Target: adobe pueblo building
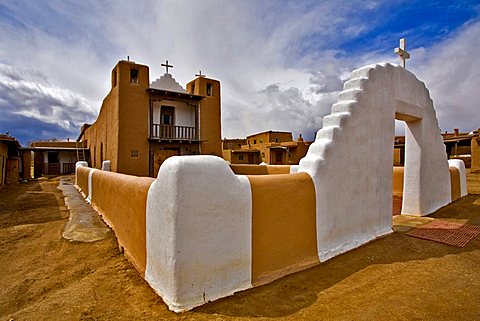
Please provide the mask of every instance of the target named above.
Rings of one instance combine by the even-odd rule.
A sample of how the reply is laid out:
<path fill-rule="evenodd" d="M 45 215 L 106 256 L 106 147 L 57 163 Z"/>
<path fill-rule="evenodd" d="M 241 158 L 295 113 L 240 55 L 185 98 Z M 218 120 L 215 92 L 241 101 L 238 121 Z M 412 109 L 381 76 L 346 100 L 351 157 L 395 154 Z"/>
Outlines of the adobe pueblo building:
<path fill-rule="evenodd" d="M 90 163 L 93 168 L 101 168 L 104 159 L 110 161 L 110 171 L 140 176 L 156 176 L 162 163 L 171 156 L 194 155 L 204 154 L 222 156 L 221 137 L 221 119 L 220 82 L 201 75 L 187 84 L 187 89 L 182 88 L 167 70 L 173 67 L 166 62 L 167 73 L 150 83 L 148 66 L 122 60 L 112 70 L 110 91 L 104 100 L 97 120 L 91 125 L 85 124 L 82 128 L 78 140 L 85 143 L 90 152 Z"/>

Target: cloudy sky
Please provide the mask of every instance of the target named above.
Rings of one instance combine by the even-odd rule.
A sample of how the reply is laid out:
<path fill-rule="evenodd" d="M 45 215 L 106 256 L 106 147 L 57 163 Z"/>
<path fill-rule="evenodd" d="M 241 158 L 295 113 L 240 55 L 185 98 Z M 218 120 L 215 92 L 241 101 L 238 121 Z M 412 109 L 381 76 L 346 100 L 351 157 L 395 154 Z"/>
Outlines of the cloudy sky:
<path fill-rule="evenodd" d="M 406 66 L 427 84 L 433 99 L 442 130 L 452 130 L 455 126 L 466 132 L 480 127 L 480 59 L 478 53 L 480 46 L 480 5 L 478 1 L 361 1 L 349 0 L 319 1 L 207 1 L 87 1 L 50 0 L 46 1 L 0 0 L 0 132 L 8 131 L 24 144 L 41 139 L 77 137 L 81 124 L 95 121 L 101 102 L 110 89 L 110 72 L 118 60 L 127 58 L 150 66 L 150 81 L 157 79 L 165 70 L 159 65 L 167 59 L 175 66 L 171 73 L 184 86 L 199 70 L 222 83 L 223 137 L 242 137 L 263 130 L 288 130 L 311 139 L 322 124 L 322 117 L 328 113 L 343 83 L 354 69 L 370 63 L 387 61 L 399 63 L 393 51 L 401 37 L 406 37 L 411 57 Z"/>

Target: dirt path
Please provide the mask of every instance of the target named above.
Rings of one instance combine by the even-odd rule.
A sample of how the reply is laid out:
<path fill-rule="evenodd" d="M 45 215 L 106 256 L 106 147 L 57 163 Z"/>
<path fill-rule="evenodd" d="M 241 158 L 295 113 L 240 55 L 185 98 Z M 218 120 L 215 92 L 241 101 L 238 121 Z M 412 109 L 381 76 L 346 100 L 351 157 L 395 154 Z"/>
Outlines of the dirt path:
<path fill-rule="evenodd" d="M 61 234 L 68 217 L 61 193 L 57 188 L 60 179 L 46 179 L 21 184 L 0 190 L 0 320 L 159 320 L 168 319 L 191 320 L 238 320 L 259 318 L 287 320 L 480 320 L 480 236 L 463 248 L 457 248 L 442 244 L 408 237 L 404 233 L 427 219 L 395 219 L 395 233 L 305 271 L 285 277 L 271 284 L 243 292 L 205 305 L 190 312 L 176 315 L 169 310 L 118 251 L 114 237 L 92 243 L 77 243 L 62 239 Z M 432 217 L 480 225 L 480 195 L 471 195 L 436 212 Z M 469 191 L 480 192 L 480 175 L 469 175 Z"/>

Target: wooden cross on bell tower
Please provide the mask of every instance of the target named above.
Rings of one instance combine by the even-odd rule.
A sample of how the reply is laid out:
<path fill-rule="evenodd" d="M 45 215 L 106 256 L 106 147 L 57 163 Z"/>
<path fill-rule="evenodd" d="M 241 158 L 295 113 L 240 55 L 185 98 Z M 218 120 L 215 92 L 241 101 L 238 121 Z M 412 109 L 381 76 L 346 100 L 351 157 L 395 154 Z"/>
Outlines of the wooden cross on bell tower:
<path fill-rule="evenodd" d="M 162 64 L 160 65 L 166 68 L 166 72 L 168 75 L 168 68 L 173 68 L 173 65 L 169 65 L 168 61 L 167 59 L 165 64 Z"/>
<path fill-rule="evenodd" d="M 206 77 L 206 75 L 202 74 L 201 69 L 198 74 L 195 74 L 196 77 L 201 77 L 202 78 Z"/>
<path fill-rule="evenodd" d="M 395 48 L 395 50 L 394 52 L 399 56 L 402 61 L 402 65 L 405 69 L 406 65 L 406 60 L 410 58 L 410 54 L 406 51 L 406 40 L 407 39 L 404 38 L 400 39 L 400 46 L 399 48 Z"/>

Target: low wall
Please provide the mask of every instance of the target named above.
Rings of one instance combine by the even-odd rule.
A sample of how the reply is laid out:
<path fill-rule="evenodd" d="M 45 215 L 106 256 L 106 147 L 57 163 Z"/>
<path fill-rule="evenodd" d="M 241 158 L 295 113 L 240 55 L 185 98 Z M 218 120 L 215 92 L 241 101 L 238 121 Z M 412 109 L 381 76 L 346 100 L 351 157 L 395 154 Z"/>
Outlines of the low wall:
<path fill-rule="evenodd" d="M 291 174 L 291 165 L 251 165 L 229 164 L 230 167 L 236 175 L 264 175 L 285 174 Z"/>
<path fill-rule="evenodd" d="M 147 177 L 139 177 L 98 170 L 93 173 L 92 178 L 92 184 L 91 203 L 99 211 L 106 222 L 114 231 L 120 245 L 142 276 L 144 275 L 146 264 L 146 206 L 148 189 L 155 179 Z"/>
<path fill-rule="evenodd" d="M 315 197 L 315 191 L 311 177 L 305 173 L 287 175 L 257 176 L 248 176 L 251 185 L 252 203 L 252 283 L 255 286 L 268 283 L 283 276 L 309 267 L 316 264 L 320 263 L 317 252 Z"/>
<path fill-rule="evenodd" d="M 321 249 L 329 242 L 328 235 L 318 233 L 324 213 L 318 212 L 316 191 L 313 178 L 306 172 L 270 175 L 269 166 L 233 166 L 256 173 L 265 172 L 255 175 L 236 175 L 223 159 L 213 156 L 174 156 L 166 160 L 160 168 L 157 179 L 133 176 L 82 167 L 77 167 L 77 185 L 91 199 L 91 203 L 113 229 L 126 255 L 149 284 L 162 298 L 172 311 L 184 311 L 242 290 L 268 283 L 285 275 L 313 266 L 329 258 L 322 258 Z M 461 164 L 455 164 L 451 171 L 454 196 L 462 195 L 462 177 Z M 403 188 L 403 167 L 394 167 L 393 172 L 393 192 L 399 194 Z M 345 231 L 343 237 L 355 240 L 357 229 Z M 384 219 L 392 219 L 388 209 L 383 212 Z M 284 171 L 292 169 L 285 166 L 278 169 Z M 377 227 L 374 221 L 368 226 Z"/>
<path fill-rule="evenodd" d="M 76 178 L 77 186 L 88 198 L 92 205 L 101 215 L 103 219 L 114 231 L 118 241 L 119 245 L 123 248 L 126 255 L 143 277 L 146 265 L 146 207 L 148 190 L 154 179 L 147 177 L 139 177 L 92 169 L 84 166 L 78 166 Z"/>
<path fill-rule="evenodd" d="M 88 180 L 89 174 L 92 169 L 88 167 L 84 166 L 76 166 L 76 184 L 81 191 L 84 195 L 84 197 L 87 197 L 89 193 L 88 184 Z"/>
<path fill-rule="evenodd" d="M 404 175 L 404 167 L 395 166 L 394 168 L 393 166 L 393 179 L 392 192 L 393 196 L 401 196 L 403 195 Z"/>
<path fill-rule="evenodd" d="M 458 200 L 462 197 L 467 195 L 466 186 L 466 180 L 465 167 L 463 161 L 455 159 L 457 160 L 449 160 L 450 185 L 451 189 L 451 197 L 452 201 Z M 403 187 L 404 167 L 393 167 L 393 196 L 403 196 Z"/>

